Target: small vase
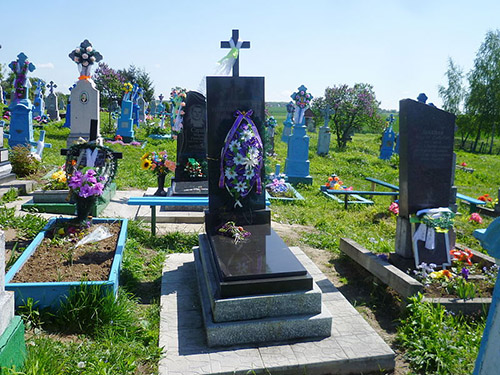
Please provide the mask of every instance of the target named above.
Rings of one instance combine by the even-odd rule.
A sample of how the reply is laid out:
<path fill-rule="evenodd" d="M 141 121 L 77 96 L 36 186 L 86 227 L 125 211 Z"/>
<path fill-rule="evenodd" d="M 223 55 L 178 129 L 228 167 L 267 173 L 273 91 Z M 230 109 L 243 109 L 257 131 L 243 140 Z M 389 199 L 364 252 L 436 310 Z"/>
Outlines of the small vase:
<path fill-rule="evenodd" d="M 75 200 L 76 200 L 76 219 L 78 222 L 82 222 L 86 221 L 91 214 L 92 209 L 95 205 L 97 200 L 97 196 L 92 196 L 85 198 L 77 196 Z"/>
<path fill-rule="evenodd" d="M 154 196 L 167 196 L 167 192 L 164 189 L 166 174 L 158 174 L 157 177 L 158 184 L 158 188 L 156 192 L 155 191 Z"/>

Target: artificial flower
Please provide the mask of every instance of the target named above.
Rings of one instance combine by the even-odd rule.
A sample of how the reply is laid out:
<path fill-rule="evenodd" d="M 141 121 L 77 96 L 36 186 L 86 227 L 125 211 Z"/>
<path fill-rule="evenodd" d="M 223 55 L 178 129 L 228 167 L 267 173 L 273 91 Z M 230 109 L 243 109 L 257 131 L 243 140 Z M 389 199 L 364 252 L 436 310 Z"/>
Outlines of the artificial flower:
<path fill-rule="evenodd" d="M 469 221 L 473 221 L 477 223 L 481 224 L 483 220 L 482 221 L 482 217 L 478 214 L 480 213 L 472 213 L 470 216 Z"/>

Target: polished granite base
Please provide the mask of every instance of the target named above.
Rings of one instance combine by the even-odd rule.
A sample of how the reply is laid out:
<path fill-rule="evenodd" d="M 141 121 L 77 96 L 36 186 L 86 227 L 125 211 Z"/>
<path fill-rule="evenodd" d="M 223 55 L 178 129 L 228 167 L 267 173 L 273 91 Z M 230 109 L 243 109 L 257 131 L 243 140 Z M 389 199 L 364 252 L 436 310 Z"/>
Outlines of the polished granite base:
<path fill-rule="evenodd" d="M 268 225 L 250 225 L 243 228 L 251 233 L 250 237 L 235 244 L 233 239 L 220 235 L 208 235 L 208 240 L 213 257 L 212 258 L 218 281 L 218 298 L 224 298 L 262 294 L 312 290 L 312 278 L 283 241 Z"/>

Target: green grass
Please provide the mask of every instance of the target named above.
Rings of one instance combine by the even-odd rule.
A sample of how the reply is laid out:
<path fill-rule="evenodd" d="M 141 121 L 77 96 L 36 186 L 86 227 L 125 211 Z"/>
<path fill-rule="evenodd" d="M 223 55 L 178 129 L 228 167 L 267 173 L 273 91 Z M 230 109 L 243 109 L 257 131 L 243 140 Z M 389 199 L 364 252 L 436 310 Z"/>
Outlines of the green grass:
<path fill-rule="evenodd" d="M 168 254 L 174 252 L 189 252 L 198 241 L 195 234 L 172 233 L 164 236 L 151 237 L 148 229 L 138 222 L 130 222 L 121 278 L 122 302 L 132 313 L 133 328 L 122 328 L 115 330 L 108 324 L 100 324 L 102 334 L 96 336 L 92 321 L 79 328 L 83 333 L 76 336 L 67 334 L 63 329 L 43 324 L 36 335 L 32 330 L 29 337 L 27 368 L 21 374 L 110 374 L 155 373 L 158 359 L 157 351 L 160 285 L 163 261 Z M 378 159 L 381 134 L 356 134 L 346 150 L 337 149 L 333 133 L 329 155 L 323 158 L 316 155 L 317 133 L 309 133 L 310 139 L 309 159 L 313 185 L 296 187 L 307 200 L 290 204 L 273 201 L 272 216 L 274 221 L 308 226 L 314 229 L 301 232 L 299 242 L 338 254 L 340 237 L 349 237 L 375 253 L 393 251 L 397 218 L 388 211 L 392 198 L 375 196 L 373 206 L 350 207 L 345 211 L 343 206 L 323 196 L 318 190 L 332 173 L 339 175 L 346 185 L 358 190 L 370 190 L 370 184 L 364 177 L 373 177 L 398 185 L 398 169 L 391 162 Z M 483 321 L 449 316 L 415 300 L 401 322 L 400 343 L 408 355 L 414 371 L 422 373 L 439 373 L 446 365 L 458 374 L 469 371 L 479 344 Z M 140 157 L 147 151 L 167 150 L 174 161 L 176 142 L 147 139 L 140 128 L 136 134 L 138 140 L 147 142 L 144 147 L 109 145 L 114 150 L 123 153 L 116 180 L 119 190 L 143 189 L 157 185 L 154 174 L 140 169 Z M 474 197 L 487 193 L 496 196 L 500 181 L 500 157 L 457 151 L 457 164 L 464 162 L 476 171 L 472 174 L 457 170 L 456 182 L 459 192 Z M 46 140 L 53 147 L 44 151 L 44 165 L 46 171 L 65 162 L 59 150 L 66 147 L 66 140 L 69 130 L 61 127 L 61 123 L 46 126 L 47 133 Z M 14 211 L 1 208 L 0 213 L 0 228 L 15 227 L 24 238 L 33 238 L 46 221 L 35 215 L 28 215 L 21 219 L 16 216 Z M 482 225 L 468 221 L 469 214 L 467 205 L 460 204 L 455 226 L 458 242 L 479 250 L 479 243 L 471 236 L 474 229 L 486 227 L 493 219 L 485 217 Z M 275 138 L 276 157 L 268 159 L 268 169 L 273 170 L 276 163 L 280 163 L 284 171 L 287 147 L 281 140 L 281 133 L 286 114 L 285 107 L 276 107 L 269 110 L 279 122 Z M 437 336 L 450 327 L 450 332 L 457 332 L 457 340 L 450 336 L 445 339 Z M 107 121 L 107 114 L 101 113 L 102 124 Z M 429 325 L 419 324 L 427 317 Z M 412 342 L 419 343 L 419 348 L 411 347 Z M 463 348 L 469 346 L 469 353 Z M 471 332 L 468 337 L 463 332 Z"/>

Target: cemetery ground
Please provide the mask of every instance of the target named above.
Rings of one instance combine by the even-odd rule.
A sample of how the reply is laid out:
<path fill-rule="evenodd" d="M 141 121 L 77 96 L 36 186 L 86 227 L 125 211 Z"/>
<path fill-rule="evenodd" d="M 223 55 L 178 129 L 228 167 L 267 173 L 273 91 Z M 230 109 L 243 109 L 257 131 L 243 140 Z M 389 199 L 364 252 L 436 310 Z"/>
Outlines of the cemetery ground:
<path fill-rule="evenodd" d="M 485 322 L 485 315 L 462 316 L 449 313 L 440 308 L 420 301 L 419 296 L 406 301 L 374 278 L 340 252 L 339 239 L 347 236 L 374 253 L 393 252 L 397 218 L 389 210 L 391 197 L 373 197 L 374 205 L 344 209 L 342 204 L 326 199 L 318 190 L 333 172 L 356 190 L 370 190 L 370 184 L 364 177 L 372 177 L 398 185 L 397 162 L 378 160 L 380 134 L 356 134 L 346 150 L 335 149 L 333 140 L 329 155 L 324 158 L 316 155 L 317 133 L 308 133 L 311 138 L 309 154 L 313 186 L 299 185 L 298 189 L 306 201 L 271 203 L 273 226 L 289 246 L 300 246 L 391 347 L 397 353 L 395 374 L 419 373 L 424 374 L 466 374 L 472 372 Z M 158 349 L 160 282 L 163 262 L 170 252 L 189 252 L 197 243 L 197 235 L 176 232 L 150 237 L 149 225 L 131 221 L 129 226 L 121 279 L 121 288 L 117 302 L 94 299 L 94 304 L 87 303 L 88 309 L 67 308 L 65 314 L 51 315 L 37 310 L 36 305 L 28 304 L 17 312 L 23 316 L 28 327 L 26 338 L 29 353 L 26 369 L 18 374 L 105 374 L 155 374 L 160 353 Z M 498 156 L 474 154 L 457 151 L 457 164 L 464 163 L 475 169 L 474 173 L 456 170 L 456 184 L 460 193 L 473 197 L 485 194 L 495 197 L 500 183 L 500 161 Z M 123 153 L 115 182 L 118 190 L 146 189 L 157 185 L 154 175 L 140 169 L 140 157 L 147 151 L 167 149 L 171 158 L 175 159 L 175 141 L 148 139 L 145 146 L 109 145 L 116 151 Z M 18 253 L 46 222 L 35 213 L 21 217 L 13 210 L 1 209 L 0 226 L 11 230 L 10 249 L 18 239 Z M 69 130 L 60 128 L 61 123 L 46 125 L 46 142 L 52 143 L 52 148 L 44 150 L 43 163 L 45 170 L 32 177 L 39 179 L 52 168 L 63 164 L 64 159 L 58 151 L 65 146 Z M 484 215 L 482 225 L 469 220 L 468 206 L 459 202 L 459 212 L 455 224 L 457 242 L 477 250 L 482 250 L 472 235 L 474 229 L 487 227 L 492 219 Z M 283 108 L 272 108 L 271 113 L 278 121 L 275 143 L 276 157 L 269 158 L 269 170 L 273 170 L 276 162 L 284 166 L 287 145 L 280 141 L 282 125 L 287 111 Z M 96 322 L 89 318 L 96 310 L 103 313 Z M 101 133 L 108 122 L 107 113 L 103 113 Z M 139 129 L 137 139 L 146 140 L 143 130 Z"/>

